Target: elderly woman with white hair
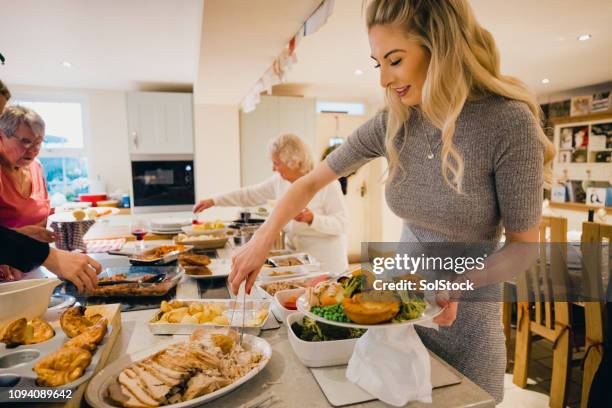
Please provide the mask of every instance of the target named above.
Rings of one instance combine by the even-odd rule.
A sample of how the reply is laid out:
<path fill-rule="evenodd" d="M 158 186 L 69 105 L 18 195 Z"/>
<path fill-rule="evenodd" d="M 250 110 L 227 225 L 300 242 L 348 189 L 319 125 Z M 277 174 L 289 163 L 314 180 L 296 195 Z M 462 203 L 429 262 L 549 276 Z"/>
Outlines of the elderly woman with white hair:
<path fill-rule="evenodd" d="M 287 226 L 287 237 L 289 246 L 296 250 L 308 253 L 319 260 L 323 269 L 332 272 L 343 272 L 348 268 L 347 253 L 347 243 L 348 215 L 339 183 L 332 183 L 317 193 L 304 209 Z M 312 157 L 307 146 L 298 136 L 291 134 L 283 134 L 272 140 L 269 145 L 269 152 L 275 174 L 259 184 L 200 201 L 195 207 L 194 211 L 199 212 L 214 206 L 240 206 L 247 207 L 265 204 L 270 200 L 280 199 L 294 182 L 309 172 L 313 167 Z"/>

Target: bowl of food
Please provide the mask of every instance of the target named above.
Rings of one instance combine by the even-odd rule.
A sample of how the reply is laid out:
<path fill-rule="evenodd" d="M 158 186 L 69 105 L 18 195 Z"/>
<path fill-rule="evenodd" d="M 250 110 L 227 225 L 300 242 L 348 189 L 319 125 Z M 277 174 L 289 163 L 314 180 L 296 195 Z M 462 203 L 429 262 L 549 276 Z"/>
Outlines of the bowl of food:
<path fill-rule="evenodd" d="M 51 279 L 43 278 L 41 279 L 29 279 L 13 282 L 3 283 L 0 287 L 0 321 L 0 328 L 7 322 L 23 317 L 30 320 L 42 316 L 47 310 L 53 289 L 62 282 L 58 279 L 53 278 Z"/>
<path fill-rule="evenodd" d="M 300 361 L 307 367 L 323 367 L 347 364 L 351 357 L 357 340 L 365 333 L 364 329 L 347 328 L 325 324 L 314 320 L 306 316 L 303 313 L 297 312 L 288 315 L 286 321 L 288 329 L 288 335 L 289 341 L 294 352 Z"/>
<path fill-rule="evenodd" d="M 307 290 L 304 288 L 295 288 L 297 289 L 292 289 L 280 291 L 276 292 L 274 296 L 274 301 L 272 306 L 272 310 L 276 317 L 281 321 L 285 321 L 288 315 L 294 313 L 297 309 L 296 303 L 298 298 Z"/>

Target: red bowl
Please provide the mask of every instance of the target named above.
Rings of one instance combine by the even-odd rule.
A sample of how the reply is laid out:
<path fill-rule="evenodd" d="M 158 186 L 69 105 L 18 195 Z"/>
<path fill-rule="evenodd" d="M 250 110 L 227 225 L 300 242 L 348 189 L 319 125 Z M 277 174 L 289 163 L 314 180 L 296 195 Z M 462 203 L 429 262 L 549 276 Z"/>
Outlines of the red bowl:
<path fill-rule="evenodd" d="M 91 202 L 93 207 L 96 207 L 98 201 L 103 201 L 108 199 L 107 195 L 105 194 L 80 194 L 79 197 L 79 201 L 84 202 Z"/>

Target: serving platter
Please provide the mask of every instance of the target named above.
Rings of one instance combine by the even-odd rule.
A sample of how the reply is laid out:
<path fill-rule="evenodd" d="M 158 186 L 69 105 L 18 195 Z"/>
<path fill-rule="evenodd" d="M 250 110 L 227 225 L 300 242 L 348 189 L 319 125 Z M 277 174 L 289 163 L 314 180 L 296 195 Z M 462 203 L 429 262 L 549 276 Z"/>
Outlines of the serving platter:
<path fill-rule="evenodd" d="M 89 404 L 96 408 L 112 408 L 116 407 L 107 400 L 106 395 L 109 386 L 114 382 L 121 371 L 125 368 L 133 363 L 144 359 L 159 351 L 168 347 L 168 343 L 163 343 L 123 357 L 117 360 L 100 371 L 90 382 L 86 391 L 86 399 Z M 176 408 L 183 408 L 199 406 L 229 393 L 254 377 L 265 368 L 272 355 L 272 350 L 270 344 L 265 340 L 261 338 L 247 334 L 245 333 L 242 344 L 247 348 L 262 353 L 262 358 L 258 365 L 245 375 L 229 385 L 211 393 L 181 403 L 165 405 L 165 407 Z"/>
<path fill-rule="evenodd" d="M 315 314 L 310 311 L 310 307 L 306 293 L 298 298 L 296 304 L 297 310 L 303 313 L 313 319 L 320 322 L 332 325 L 349 328 L 371 329 L 374 328 L 387 328 L 418 324 L 430 321 L 442 312 L 442 308 L 436 304 L 433 304 L 426 300 L 426 308 L 420 317 L 415 319 L 394 323 L 385 323 L 370 325 L 342 322 L 326 319 L 325 318 Z"/>
<path fill-rule="evenodd" d="M 310 273 L 310 270 L 304 265 L 296 265 L 298 266 L 274 267 L 263 267 L 257 277 L 258 280 L 267 282 L 270 281 L 284 280 L 290 278 L 304 277 Z"/>

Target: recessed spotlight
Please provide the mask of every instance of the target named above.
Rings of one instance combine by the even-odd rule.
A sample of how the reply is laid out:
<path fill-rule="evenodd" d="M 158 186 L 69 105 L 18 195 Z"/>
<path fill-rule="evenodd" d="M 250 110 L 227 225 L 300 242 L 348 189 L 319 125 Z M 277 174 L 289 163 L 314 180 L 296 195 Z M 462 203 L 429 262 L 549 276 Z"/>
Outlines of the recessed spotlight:
<path fill-rule="evenodd" d="M 592 38 L 591 34 L 582 34 L 577 37 L 577 39 L 580 41 L 586 41 Z"/>
<path fill-rule="evenodd" d="M 62 66 L 67 68 L 71 68 L 72 67 L 72 63 L 68 62 L 69 61 L 64 61 L 63 63 L 62 61 Z"/>
<path fill-rule="evenodd" d="M 550 80 L 547 78 L 545 78 L 541 80 L 542 85 L 543 84 L 547 84 L 550 83 Z"/>
<path fill-rule="evenodd" d="M 364 71 L 360 69 L 356 69 L 354 72 L 354 75 L 359 76 L 365 73 L 364 72 Z"/>

